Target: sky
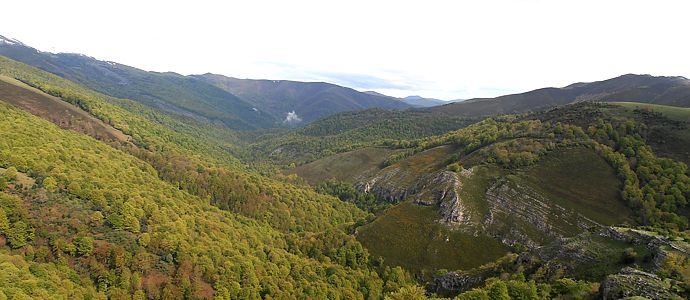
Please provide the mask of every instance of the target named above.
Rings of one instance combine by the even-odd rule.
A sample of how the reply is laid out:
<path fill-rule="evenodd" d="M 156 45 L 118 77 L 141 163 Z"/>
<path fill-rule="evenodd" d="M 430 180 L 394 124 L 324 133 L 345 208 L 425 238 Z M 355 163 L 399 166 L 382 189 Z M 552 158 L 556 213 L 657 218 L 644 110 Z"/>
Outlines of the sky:
<path fill-rule="evenodd" d="M 97 1 L 51 1 L 23 0 L 3 2 L 0 20 L 0 35 L 17 39 L 42 51 L 82 53 L 103 60 L 114 61 L 150 71 L 171 71 L 187 75 L 211 72 L 239 78 L 325 81 L 362 90 L 372 90 L 398 97 L 413 95 L 449 100 L 496 96 L 550 86 L 559 87 L 573 83 L 601 80 L 629 73 L 690 77 L 690 17 L 690 1 L 583 0 L 439 1 L 388 1 L 384 0 L 310 1 L 301 0 L 279 1 L 145 1 L 141 0 Z"/>

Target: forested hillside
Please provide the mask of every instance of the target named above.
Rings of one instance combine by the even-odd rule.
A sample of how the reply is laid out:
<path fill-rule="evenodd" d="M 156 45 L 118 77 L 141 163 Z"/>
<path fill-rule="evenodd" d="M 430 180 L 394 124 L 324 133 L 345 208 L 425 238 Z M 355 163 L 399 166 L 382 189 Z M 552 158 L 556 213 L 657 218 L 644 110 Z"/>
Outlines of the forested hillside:
<path fill-rule="evenodd" d="M 689 135 L 686 110 L 656 105 L 584 102 L 535 113 L 489 118 L 445 134 L 414 139 L 393 139 L 382 142 L 379 149 L 366 148 L 319 159 L 291 171 L 327 192 L 376 209 L 377 219 L 357 229 L 357 237 L 372 254 L 390 265 L 402 265 L 426 282 L 426 292 L 454 296 L 464 299 L 484 299 L 501 286 L 512 298 L 529 297 L 619 297 L 614 295 L 664 295 L 669 298 L 680 297 L 690 282 L 682 273 L 687 272 L 688 204 L 690 181 L 687 164 L 673 159 L 687 156 L 684 139 Z M 420 291 L 408 289 L 399 293 L 400 297 L 422 297 Z M 347 190 L 349 186 L 374 198 L 365 198 Z M 626 280 L 637 280 L 645 283 L 633 289 Z M 661 279 L 672 282 L 670 289 L 658 286 Z M 658 238 L 653 246 L 647 243 Z"/>
<path fill-rule="evenodd" d="M 216 87 L 196 79 L 173 73 L 165 73 L 149 72 L 113 62 L 102 61 L 84 55 L 65 53 L 56 54 L 39 51 L 23 44 L 8 44 L 0 43 L 0 55 L 28 64 L 85 86 L 96 91 L 115 97 L 131 99 L 159 109 L 191 117 L 204 122 L 223 124 L 231 128 L 242 129 L 269 127 L 276 121 L 271 115 L 252 107 L 249 103 Z"/>
<path fill-rule="evenodd" d="M 368 254 L 345 230 L 368 215 L 355 207 L 328 196 L 266 178 L 245 169 L 224 150 L 223 142 L 210 136 L 195 137 L 184 132 L 199 130 L 204 125 L 154 112 L 133 102 L 100 95 L 57 77 L 4 58 L 0 72 L 73 104 L 133 138 L 132 143 L 108 140 L 110 146 L 76 132 L 70 132 L 2 103 L 1 167 L 7 170 L 3 179 L 3 210 L 8 220 L 4 256 L 18 275 L 26 273 L 27 284 L 6 282 L 2 292 L 11 297 L 24 294 L 35 297 L 54 294 L 120 298 L 124 294 L 154 298 L 209 297 L 236 298 L 312 296 L 318 298 L 347 297 L 380 297 L 384 291 L 393 291 L 410 281 L 401 269 L 379 268 L 368 261 Z M 15 169 L 35 181 L 34 186 L 19 181 Z M 333 285 L 333 281 L 350 283 L 349 288 Z M 313 239 L 326 231 L 329 239 Z M 42 100 L 55 101 L 46 95 Z M 47 280 L 53 284 L 36 284 Z M 40 267 L 47 271 L 32 271 Z"/>
<path fill-rule="evenodd" d="M 382 95 L 374 95 L 357 91 L 352 89 L 324 82 L 301 82 L 285 80 L 256 80 L 231 78 L 215 74 L 205 74 L 192 76 L 229 92 L 249 102 L 255 107 L 259 107 L 278 117 L 286 125 L 303 125 L 318 119 L 342 112 L 355 111 L 371 108 L 400 109 L 412 107 L 406 103 L 395 98 Z M 292 118 L 288 118 L 288 113 L 293 113 Z"/>
<path fill-rule="evenodd" d="M 100 60 L 80 54 L 43 52 L 19 42 L 1 42 L 10 40 L 0 36 L 0 55 L 25 63 L 80 84 L 91 89 L 113 97 L 130 99 L 154 108 L 195 119 L 201 122 L 221 125 L 238 130 L 299 126 L 309 123 L 317 119 L 346 111 L 353 111 L 371 108 L 402 109 L 412 106 L 393 97 L 372 95 L 329 83 L 300 82 L 281 80 L 242 80 L 212 74 L 185 76 L 170 72 L 150 72 L 114 62 Z"/>
<path fill-rule="evenodd" d="M 87 84 L 0 56 L 0 266 L 3 271 L 0 293 L 8 298 L 221 299 L 417 299 L 446 297 L 468 299 L 618 298 L 631 295 L 668 299 L 689 297 L 690 285 L 689 175 L 690 113 L 687 108 L 637 103 L 568 100 L 522 110 L 494 111 L 488 119 L 483 112 L 458 111 L 456 106 L 399 110 L 373 109 L 335 114 L 299 128 L 232 130 L 232 117 L 220 123 L 178 110 L 102 94 Z M 640 82 L 628 80 L 618 87 L 615 80 L 586 91 L 611 90 L 628 91 Z M 155 85 L 160 97 L 178 93 L 165 85 Z M 658 95 L 676 95 L 661 87 Z"/>
<path fill-rule="evenodd" d="M 400 111 L 373 109 L 356 112 L 346 112 L 322 119 L 298 129 L 290 131 L 264 132 L 259 132 L 249 137 L 248 148 L 251 155 L 246 160 L 270 160 L 280 165 L 301 164 L 334 154 L 362 148 L 381 145 L 392 140 L 421 138 L 421 137 L 440 134 L 464 127 L 477 121 L 477 118 L 460 117 L 452 114 L 436 113 L 426 110 L 416 109 Z"/>

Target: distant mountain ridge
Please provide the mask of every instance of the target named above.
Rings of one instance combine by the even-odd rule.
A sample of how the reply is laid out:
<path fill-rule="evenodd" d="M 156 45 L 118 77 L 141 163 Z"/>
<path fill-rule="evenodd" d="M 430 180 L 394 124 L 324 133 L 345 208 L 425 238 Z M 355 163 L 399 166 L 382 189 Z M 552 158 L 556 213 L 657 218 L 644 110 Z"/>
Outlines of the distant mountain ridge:
<path fill-rule="evenodd" d="M 434 98 L 428 98 L 416 95 L 407 96 L 402 98 L 393 97 L 379 93 L 375 91 L 365 91 L 364 93 L 375 95 L 383 96 L 392 98 L 397 99 L 408 104 L 412 106 L 421 108 L 426 107 L 432 107 L 451 103 L 464 101 L 463 99 L 449 100 L 442 100 Z"/>
<path fill-rule="evenodd" d="M 213 74 L 183 76 L 172 72 L 149 72 L 114 62 L 98 60 L 82 54 L 41 52 L 14 39 L 0 36 L 0 55 L 31 65 L 111 96 L 132 99 L 156 108 L 209 123 L 218 124 L 234 129 L 245 130 L 302 125 L 337 113 L 375 108 L 390 109 L 419 108 L 462 117 L 477 117 L 491 115 L 529 112 L 582 101 L 624 101 L 690 107 L 690 80 L 683 77 L 663 77 L 629 74 L 606 80 L 587 83 L 576 83 L 560 88 L 544 88 L 522 93 L 490 98 L 476 98 L 455 103 L 418 96 L 399 98 L 388 96 L 375 92 L 360 92 L 353 89 L 323 82 L 301 82 L 285 80 L 263 80 L 239 79 Z"/>
<path fill-rule="evenodd" d="M 282 116 L 284 122 L 289 121 L 289 116 L 297 116 L 305 123 L 340 112 L 360 110 L 371 108 L 402 109 L 412 106 L 398 99 L 382 95 L 376 95 L 357 91 L 353 89 L 323 82 L 302 82 L 286 80 L 267 80 L 239 79 L 216 74 L 208 74 L 190 76 L 220 88 L 241 98 L 255 106 L 263 109 L 274 115 Z"/>
<path fill-rule="evenodd" d="M 402 98 L 402 101 L 415 106 L 422 107 L 430 107 L 463 101 L 462 99 L 452 100 L 442 100 L 434 98 L 427 98 L 415 95 L 409 96 Z"/>
<path fill-rule="evenodd" d="M 401 109 L 413 107 L 402 101 L 389 97 L 375 96 L 332 84 L 275 80 L 245 80 L 210 74 L 190 76 L 185 76 L 171 72 L 150 72 L 113 62 L 99 60 L 82 54 L 42 52 L 13 39 L 0 36 L 0 55 L 31 65 L 108 95 L 120 98 L 129 98 L 157 108 L 206 122 L 220 124 L 233 129 L 246 130 L 304 124 L 320 118 L 341 112 L 372 108 Z"/>
<path fill-rule="evenodd" d="M 234 129 L 252 129 L 272 126 L 277 121 L 270 115 L 260 110 L 256 110 L 247 102 L 210 84 L 174 73 L 166 73 L 150 72 L 113 62 L 103 61 L 81 54 L 43 52 L 20 43 L 12 43 L 2 42 L 0 46 L 0 55 L 25 63 L 117 98 L 128 98 L 160 109 L 212 123 L 218 123 Z"/>
<path fill-rule="evenodd" d="M 647 75 L 628 74 L 606 80 L 587 83 L 575 83 L 562 88 L 544 88 L 518 94 L 514 94 L 491 98 L 477 98 L 433 108 L 435 110 L 472 116 L 519 113 L 544 109 L 560 105 L 584 101 L 599 101 L 603 102 L 620 101 L 647 103 L 685 107 L 690 107 L 690 79 L 678 76 L 655 76 Z"/>

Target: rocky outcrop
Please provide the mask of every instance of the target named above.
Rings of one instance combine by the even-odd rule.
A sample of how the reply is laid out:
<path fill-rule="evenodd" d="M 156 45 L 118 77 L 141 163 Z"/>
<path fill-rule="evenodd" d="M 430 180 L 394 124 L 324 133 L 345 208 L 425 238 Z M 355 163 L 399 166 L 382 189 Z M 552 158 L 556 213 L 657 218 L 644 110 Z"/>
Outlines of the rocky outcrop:
<path fill-rule="evenodd" d="M 481 285 L 486 278 L 481 274 L 471 274 L 455 272 L 449 272 L 441 276 L 435 278 L 427 287 L 427 291 L 431 292 L 437 295 L 443 296 L 454 295 L 459 293 Z"/>
<path fill-rule="evenodd" d="M 613 239 L 620 241 L 624 241 L 636 245 L 644 245 L 650 253 L 654 253 L 652 263 L 653 268 L 652 271 L 656 272 L 662 269 L 669 252 L 677 252 L 686 256 L 690 256 L 690 249 L 685 246 L 678 245 L 666 237 L 661 236 L 654 233 L 642 230 L 618 227 L 608 227 L 607 230 L 600 233 L 601 236 Z"/>
<path fill-rule="evenodd" d="M 607 276 L 600 286 L 600 292 L 602 299 L 606 300 L 611 299 L 621 299 L 629 297 L 644 297 L 650 299 L 680 299 L 682 298 L 673 293 L 667 283 L 656 275 L 627 267 L 617 274 Z"/>
<path fill-rule="evenodd" d="M 506 178 L 502 178 L 494 183 L 486 192 L 486 198 L 489 208 L 482 220 L 482 226 L 493 235 L 501 239 L 503 243 L 510 245 L 520 244 L 532 248 L 573 235 L 593 227 L 602 227 L 598 223 L 572 210 L 563 207 L 545 198 L 539 193 L 526 186 L 522 186 Z"/>
<path fill-rule="evenodd" d="M 440 171 L 421 175 L 412 185 L 406 186 L 400 183 L 405 174 L 400 174 L 400 169 L 393 169 L 380 173 L 375 177 L 359 183 L 356 187 L 361 191 L 367 193 L 373 193 L 383 198 L 392 203 L 397 203 L 402 201 L 409 197 L 415 204 L 427 206 L 438 206 L 440 218 L 438 221 L 451 226 L 456 226 L 470 221 L 470 215 L 460 197 L 460 190 L 462 185 L 461 177 L 471 176 L 472 171 L 465 169 L 459 174 L 455 172 L 447 171 Z"/>
<path fill-rule="evenodd" d="M 470 221 L 470 215 L 460 197 L 460 191 L 462 184 L 458 173 L 449 171 L 440 171 L 440 172 L 427 175 L 419 183 L 414 189 L 422 192 L 416 194 L 413 201 L 418 204 L 430 206 L 435 205 L 439 207 L 439 213 L 441 217 L 439 221 L 448 225 L 456 226 Z"/>
<path fill-rule="evenodd" d="M 400 169 L 396 168 L 379 174 L 374 177 L 357 184 L 356 187 L 359 191 L 366 193 L 372 193 L 379 197 L 386 199 L 386 201 L 393 204 L 401 202 L 408 196 L 409 188 L 406 187 L 397 183 L 396 177 L 400 175 Z"/>

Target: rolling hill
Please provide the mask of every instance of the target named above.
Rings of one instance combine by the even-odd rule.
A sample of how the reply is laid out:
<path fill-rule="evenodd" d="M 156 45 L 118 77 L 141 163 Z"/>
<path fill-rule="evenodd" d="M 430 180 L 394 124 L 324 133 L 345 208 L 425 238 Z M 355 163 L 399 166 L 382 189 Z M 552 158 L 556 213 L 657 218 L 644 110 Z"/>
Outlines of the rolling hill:
<path fill-rule="evenodd" d="M 385 96 L 375 96 L 332 84 L 316 82 L 300 82 L 280 80 L 242 80 L 211 74 L 187 76 L 169 72 L 163 73 L 146 71 L 114 62 L 102 61 L 82 54 L 42 52 L 18 41 L 0 36 L 0 55 L 34 66 L 113 97 L 132 99 L 153 107 L 209 123 L 221 124 L 230 128 L 243 130 L 300 125 L 340 112 L 376 108 L 402 109 L 412 106 L 397 99 Z"/>
<path fill-rule="evenodd" d="M 269 160 L 280 165 L 301 164 L 336 153 L 344 152 L 365 147 L 380 146 L 388 141 L 402 139 L 420 138 L 425 136 L 441 134 L 464 127 L 477 121 L 479 119 L 459 116 L 415 108 L 416 109 L 398 110 L 370 109 L 361 111 L 345 112 L 324 118 L 291 131 L 280 131 L 258 132 L 247 138 L 249 157 L 245 160 Z"/>
<path fill-rule="evenodd" d="M 451 102 L 457 102 L 455 101 L 445 101 L 437 99 L 431 98 L 426 98 L 419 96 L 406 96 L 408 97 L 401 98 L 401 100 L 407 103 L 416 107 L 430 107 L 442 105 L 447 104 Z"/>
<path fill-rule="evenodd" d="M 171 119 L 164 113 L 149 110 L 136 102 L 108 97 L 46 72 L 0 56 L 0 179 L 0 267 L 3 271 L 0 283 L 0 295 L 13 299 L 32 298 L 138 298 L 258 299 L 267 296 L 282 298 L 310 297 L 315 298 L 378 298 L 412 282 L 402 269 L 376 267 L 368 262 L 368 254 L 355 239 L 347 234 L 348 227 L 366 218 L 367 213 L 336 198 L 265 177 L 246 169 L 224 149 L 222 140 L 208 139 L 203 126 L 190 119 Z M 360 283 L 345 289 L 332 281 Z M 184 122 L 194 130 L 185 129 L 177 122 Z"/>
<path fill-rule="evenodd" d="M 451 103 L 465 101 L 460 99 L 444 101 L 439 99 L 431 98 L 427 98 L 420 96 L 416 95 L 408 96 L 402 98 L 398 98 L 390 96 L 385 95 L 374 91 L 364 91 L 368 94 L 381 96 L 393 98 L 398 99 L 414 107 L 432 107 Z"/>
<path fill-rule="evenodd" d="M 588 83 L 577 83 L 561 88 L 545 88 L 518 94 L 508 95 L 492 98 L 477 98 L 432 108 L 432 110 L 441 111 L 468 116 L 481 116 L 520 113 L 541 110 L 560 105 L 583 101 L 622 101 L 646 103 L 685 107 L 690 107 L 690 80 L 683 77 L 659 77 L 644 75 L 627 74 L 607 80 Z"/>
<path fill-rule="evenodd" d="M 332 84 L 320 82 L 301 82 L 285 80 L 262 80 L 240 79 L 214 74 L 205 74 L 192 76 L 225 90 L 249 102 L 256 107 L 260 107 L 276 116 L 281 116 L 284 123 L 304 124 L 340 112 L 361 110 L 370 108 L 401 109 L 411 107 L 403 101 L 390 97 L 369 94 Z M 291 119 L 287 117 L 290 112 L 295 113 Z"/>
<path fill-rule="evenodd" d="M 195 76 L 148 72 L 79 55 L 42 53 L 15 40 L 0 38 L 0 52 L 28 61 L 30 65 L 0 55 L 0 299 L 44 298 L 115 299 L 419 299 L 442 297 L 461 299 L 490 299 L 489 295 L 502 294 L 502 299 L 595 298 L 615 299 L 631 296 L 668 299 L 690 298 L 690 171 L 690 115 L 685 97 L 687 78 L 627 75 L 609 80 L 427 108 L 411 108 L 399 100 L 323 83 L 234 79 L 210 74 Z M 286 118 L 311 123 L 295 128 L 284 123 Z"/>
<path fill-rule="evenodd" d="M 113 97 L 132 99 L 153 107 L 198 119 L 210 123 L 218 123 L 234 129 L 250 129 L 274 126 L 277 121 L 270 115 L 255 108 L 250 104 L 225 91 L 199 80 L 173 73 L 149 72 L 113 62 L 103 61 L 80 54 L 43 52 L 20 43 L 0 43 L 0 55 L 31 65 Z"/>
<path fill-rule="evenodd" d="M 311 184 L 321 186 L 334 180 L 355 186 L 362 193 L 376 195 L 377 200 L 388 205 L 373 221 L 357 229 L 357 238 L 374 256 L 391 265 L 401 265 L 429 283 L 428 290 L 444 295 L 453 295 L 481 285 L 484 279 L 495 276 L 518 265 L 541 274 L 555 268 L 579 280 L 597 281 L 618 280 L 625 277 L 616 273 L 634 261 L 642 271 L 659 272 L 654 266 L 638 259 L 618 260 L 627 250 L 649 257 L 658 255 L 659 248 L 647 248 L 642 245 L 654 235 L 635 233 L 611 226 L 670 228 L 686 228 L 690 214 L 684 204 L 665 209 L 664 199 L 675 202 L 675 196 L 661 196 L 678 187 L 680 200 L 690 196 L 690 181 L 684 160 L 687 154 L 684 138 L 689 134 L 686 108 L 636 103 L 603 103 L 586 101 L 523 115 L 490 118 L 438 136 L 395 141 L 386 148 L 365 148 L 328 156 L 286 171 L 303 177 Z M 647 213 L 636 208 L 645 201 L 649 201 Z M 510 252 L 522 252 L 520 256 L 511 260 Z M 670 183 L 676 188 L 665 187 L 660 182 Z M 676 246 L 667 245 L 660 248 L 669 250 Z"/>

